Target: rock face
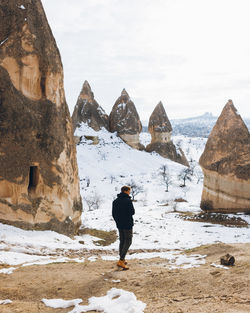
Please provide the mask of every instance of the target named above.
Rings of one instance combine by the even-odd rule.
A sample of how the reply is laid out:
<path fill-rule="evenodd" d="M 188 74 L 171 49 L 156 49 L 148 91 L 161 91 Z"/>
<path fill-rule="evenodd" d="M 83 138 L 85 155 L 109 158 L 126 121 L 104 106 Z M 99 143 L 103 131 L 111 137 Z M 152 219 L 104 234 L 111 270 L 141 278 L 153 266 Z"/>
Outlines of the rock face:
<path fill-rule="evenodd" d="M 205 210 L 210 210 L 216 212 L 228 213 L 231 212 L 250 212 L 250 134 L 245 124 L 230 99 L 225 106 L 212 131 L 209 137 L 203 153 L 200 158 L 200 164 L 204 173 L 204 184 L 201 203 L 201 208 Z"/>
<path fill-rule="evenodd" d="M 162 156 L 176 162 L 180 163 L 184 165 L 189 166 L 188 162 L 182 150 L 180 148 L 178 153 L 175 146 L 171 140 L 172 127 L 164 108 L 162 102 L 159 102 L 150 117 L 148 128 L 151 135 L 151 143 L 146 147 L 146 151 L 150 152 L 154 151 L 158 153 Z"/>
<path fill-rule="evenodd" d="M 109 117 L 109 128 L 111 132 L 117 131 L 117 133 L 122 140 L 132 147 L 136 149 L 143 150 L 144 146 L 139 142 L 139 135 L 142 129 L 142 125 L 134 103 L 131 100 L 126 90 L 124 88 L 120 97 L 116 101 L 113 107 Z"/>
<path fill-rule="evenodd" d="M 108 116 L 94 98 L 94 95 L 88 82 L 86 80 L 83 85 L 82 89 L 77 101 L 72 117 L 73 126 L 73 130 L 80 126 L 82 122 L 86 123 L 92 128 L 97 131 L 103 127 L 108 130 Z"/>
<path fill-rule="evenodd" d="M 0 6 L 0 148 L 0 221 L 28 229 L 49 229 L 70 235 L 74 233 L 79 227 L 82 208 L 79 187 L 78 170 L 76 160 L 76 154 L 71 121 L 65 98 L 63 84 L 63 70 L 60 55 L 48 23 L 40 0 L 2 0 Z"/>

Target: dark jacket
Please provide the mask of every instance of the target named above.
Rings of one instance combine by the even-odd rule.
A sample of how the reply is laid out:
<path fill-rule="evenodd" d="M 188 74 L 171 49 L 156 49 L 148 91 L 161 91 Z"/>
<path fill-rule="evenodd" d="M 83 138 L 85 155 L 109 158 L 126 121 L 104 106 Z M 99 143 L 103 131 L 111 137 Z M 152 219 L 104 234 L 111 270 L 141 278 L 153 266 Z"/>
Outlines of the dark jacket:
<path fill-rule="evenodd" d="M 132 229 L 133 225 L 134 225 L 133 218 L 132 216 L 136 213 L 135 212 L 131 198 L 128 194 L 121 192 L 121 193 L 117 195 L 117 199 L 114 200 L 112 206 L 112 215 L 116 223 L 117 228 L 120 229 Z"/>

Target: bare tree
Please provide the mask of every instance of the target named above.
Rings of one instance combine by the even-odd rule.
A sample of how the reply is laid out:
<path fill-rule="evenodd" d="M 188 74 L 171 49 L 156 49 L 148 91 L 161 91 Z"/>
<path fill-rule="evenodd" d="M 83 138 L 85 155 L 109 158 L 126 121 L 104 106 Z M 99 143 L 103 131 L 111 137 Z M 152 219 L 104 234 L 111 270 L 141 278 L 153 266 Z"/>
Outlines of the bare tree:
<path fill-rule="evenodd" d="M 169 191 L 169 187 L 172 182 L 171 176 L 168 174 L 165 178 L 164 183 L 165 181 L 166 190 L 164 191 L 168 192 Z"/>
<path fill-rule="evenodd" d="M 190 174 L 192 177 L 194 174 L 195 169 L 197 164 L 195 160 L 192 158 L 189 160 L 189 164 Z"/>
<path fill-rule="evenodd" d="M 84 179 L 86 182 L 86 187 L 89 187 L 90 185 L 90 179 L 87 175 Z"/>
<path fill-rule="evenodd" d="M 159 172 L 159 174 L 164 177 L 166 176 L 168 172 L 168 168 L 166 164 L 164 164 L 160 167 Z"/>
<path fill-rule="evenodd" d="M 88 207 L 89 211 L 93 211 L 94 210 L 99 209 L 101 202 L 101 196 L 99 194 L 95 193 L 96 194 L 89 195 L 84 198 L 85 201 Z"/>
<path fill-rule="evenodd" d="M 115 179 L 115 176 L 113 175 L 111 175 L 109 176 L 110 180 L 111 185 Z"/>
<path fill-rule="evenodd" d="M 133 180 L 131 180 L 127 185 L 131 187 L 131 193 L 133 202 L 135 200 L 135 196 L 143 192 L 144 190 L 143 186 L 138 183 L 137 183 Z"/>
<path fill-rule="evenodd" d="M 182 142 L 182 140 L 178 140 L 175 144 L 177 148 L 181 148 Z"/>
<path fill-rule="evenodd" d="M 191 181 L 191 178 L 192 174 L 191 176 L 192 170 L 188 167 L 185 168 L 180 172 L 178 176 L 179 180 L 182 180 L 183 182 L 182 186 L 181 184 L 180 187 L 184 187 L 186 186 L 186 182 L 187 180 Z"/>
<path fill-rule="evenodd" d="M 195 176 L 197 180 L 197 184 L 199 184 L 199 182 L 203 180 L 204 177 L 203 174 L 202 170 L 199 168 L 195 170 L 194 175 Z"/>
<path fill-rule="evenodd" d="M 165 164 L 161 166 L 159 170 L 159 174 L 162 178 L 163 182 L 165 184 L 166 190 L 164 191 L 168 192 L 169 191 L 169 187 L 172 181 L 171 177 L 169 173 L 167 165 L 165 165 Z"/>
<path fill-rule="evenodd" d="M 186 155 L 188 156 L 190 153 L 190 147 L 188 147 L 185 152 Z"/>
<path fill-rule="evenodd" d="M 107 157 L 106 153 L 101 153 L 100 156 L 101 156 L 101 160 L 106 160 L 107 158 Z"/>

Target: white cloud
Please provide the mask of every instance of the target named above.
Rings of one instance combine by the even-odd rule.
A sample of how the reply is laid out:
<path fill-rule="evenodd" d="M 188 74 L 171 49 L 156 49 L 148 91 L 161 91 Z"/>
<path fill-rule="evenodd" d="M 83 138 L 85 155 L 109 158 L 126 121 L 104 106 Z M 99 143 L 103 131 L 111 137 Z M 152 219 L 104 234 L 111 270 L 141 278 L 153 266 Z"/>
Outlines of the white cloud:
<path fill-rule="evenodd" d="M 232 98 L 242 116 L 250 116 L 250 107 L 247 102 L 250 97 L 250 78 L 249 74 L 250 62 L 250 42 L 248 32 L 250 28 L 250 20 L 247 15 L 250 10 L 250 4 L 248 0 L 206 0 L 158 0 L 154 1 L 142 0 L 127 1 L 115 0 L 53 0 L 42 0 L 47 16 L 61 53 L 65 72 L 65 85 L 66 95 L 71 113 L 83 83 L 86 78 L 90 83 L 97 99 L 108 113 L 121 91 L 125 87 L 136 105 L 142 119 L 148 118 L 158 101 L 162 99 L 170 118 L 195 115 L 208 111 L 218 115 L 228 98 Z"/>

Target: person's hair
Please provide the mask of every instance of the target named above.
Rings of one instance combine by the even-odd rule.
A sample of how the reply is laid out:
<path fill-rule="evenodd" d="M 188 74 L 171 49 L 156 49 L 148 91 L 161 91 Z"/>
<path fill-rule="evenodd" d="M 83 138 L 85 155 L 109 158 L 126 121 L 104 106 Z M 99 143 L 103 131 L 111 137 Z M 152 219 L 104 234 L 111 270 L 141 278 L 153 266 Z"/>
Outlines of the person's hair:
<path fill-rule="evenodd" d="M 124 186 L 121 188 L 121 192 L 130 191 L 131 189 L 131 187 L 129 186 Z"/>

